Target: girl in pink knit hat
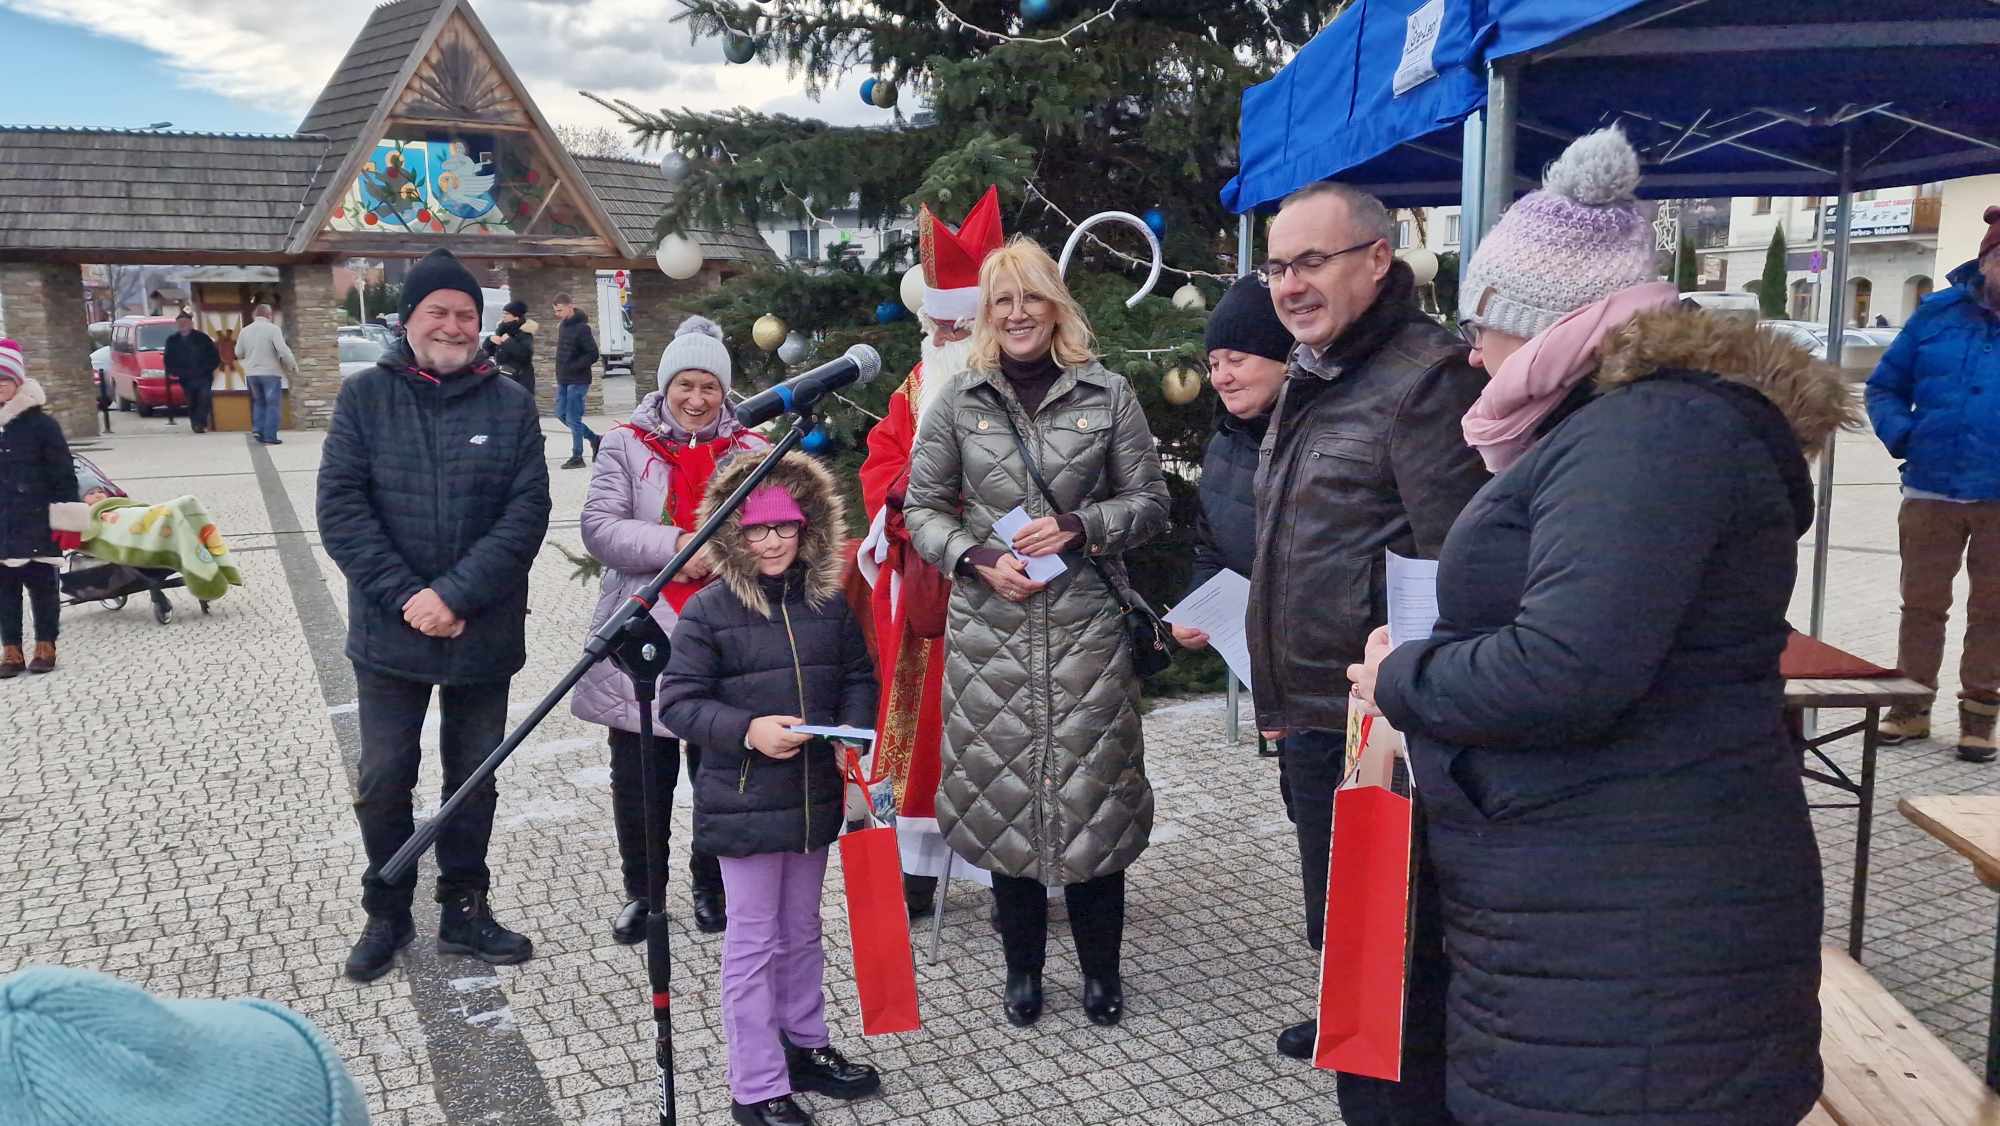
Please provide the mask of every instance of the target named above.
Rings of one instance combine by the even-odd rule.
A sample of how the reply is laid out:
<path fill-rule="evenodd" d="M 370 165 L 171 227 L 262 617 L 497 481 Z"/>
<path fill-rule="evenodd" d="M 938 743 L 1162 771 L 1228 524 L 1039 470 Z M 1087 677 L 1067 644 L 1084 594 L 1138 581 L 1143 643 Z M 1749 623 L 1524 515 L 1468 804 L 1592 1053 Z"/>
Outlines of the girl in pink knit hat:
<path fill-rule="evenodd" d="M 61 556 L 49 523 L 50 504 L 78 500 L 78 487 L 70 451 L 60 425 L 44 408 L 48 398 L 38 382 L 28 377 L 24 352 L 14 340 L 0 338 L 0 482 L 8 486 L 0 489 L 0 679 L 10 679 L 24 673 L 48 673 L 55 669 L 61 597 L 56 563 Z M 25 653 L 21 596 L 25 589 L 32 612 L 36 640 L 32 657 Z"/>
<path fill-rule="evenodd" d="M 660 717 L 666 727 L 703 750 L 694 781 L 693 849 L 719 858 L 727 905 L 721 988 L 734 1123 L 790 1126 L 813 1121 L 792 1097 L 805 1090 L 840 1099 L 855 1099 L 880 1089 L 876 1069 L 849 1061 L 831 1045 L 824 1012 L 820 900 L 829 847 L 843 826 L 842 783 L 834 745 L 793 729 L 804 724 L 867 728 L 874 722 L 877 694 L 874 668 L 858 621 L 842 592 L 844 508 L 833 478 L 815 459 L 789 454 L 710 542 L 716 580 L 685 604 L 673 634 L 671 659 L 660 686 Z M 715 473 L 696 523 L 702 523 L 757 468 L 754 458 L 737 458 Z"/>

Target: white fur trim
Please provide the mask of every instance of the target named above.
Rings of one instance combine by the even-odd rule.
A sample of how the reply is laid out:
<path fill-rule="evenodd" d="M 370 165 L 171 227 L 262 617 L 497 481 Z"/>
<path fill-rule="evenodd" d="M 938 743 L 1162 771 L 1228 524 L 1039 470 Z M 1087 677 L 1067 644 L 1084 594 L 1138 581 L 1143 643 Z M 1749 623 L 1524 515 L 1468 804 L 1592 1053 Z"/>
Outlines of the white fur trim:
<path fill-rule="evenodd" d="M 37 381 L 31 378 L 23 381 L 13 397 L 4 404 L 0 404 L 0 428 L 3 428 L 28 410 L 37 407 L 45 406 L 47 401 L 46 393 Z"/>
<path fill-rule="evenodd" d="M 925 285 L 922 312 L 934 320 L 944 322 L 963 322 L 976 318 L 979 308 L 979 291 L 977 287 L 970 287 L 951 289 L 935 289 Z"/>
<path fill-rule="evenodd" d="M 81 533 L 89 530 L 91 505 L 80 502 L 56 502 L 49 505 L 49 524 L 53 530 Z"/>

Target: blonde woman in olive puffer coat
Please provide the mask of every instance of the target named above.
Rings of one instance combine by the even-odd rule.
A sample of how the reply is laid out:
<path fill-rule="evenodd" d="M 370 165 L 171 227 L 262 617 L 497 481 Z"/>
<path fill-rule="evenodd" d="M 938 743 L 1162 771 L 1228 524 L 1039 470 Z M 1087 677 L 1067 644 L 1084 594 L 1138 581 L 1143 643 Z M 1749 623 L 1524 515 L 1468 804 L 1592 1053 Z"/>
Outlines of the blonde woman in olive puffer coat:
<path fill-rule="evenodd" d="M 1119 963 L 1124 911 L 1124 871 L 1147 846 L 1155 803 L 1144 769 L 1139 694 L 1119 599 L 1088 562 L 1095 555 L 1122 584 L 1120 556 L 1164 530 L 1170 501 L 1153 438 L 1131 386 L 1095 361 L 1088 324 L 1050 257 L 1034 243 L 1018 238 L 983 263 L 972 365 L 927 413 L 915 447 L 904 513 L 917 553 L 955 578 L 948 617 L 943 774 L 936 805 L 940 825 L 954 853 L 992 873 L 1007 964 L 1006 1017 L 1017 1026 L 1032 1023 L 1041 1014 L 1047 887 L 1064 886 L 1084 979 L 1084 1006 L 1093 1022 L 1111 1026 L 1123 1015 Z M 1068 570 L 1044 584 L 1030 580 L 1008 547 L 1030 556 L 1060 554 Z M 1033 518 L 1008 544 L 993 531 L 993 523 L 1019 505 Z M 1021 454 L 1024 443 L 1058 505 L 1048 504 Z"/>

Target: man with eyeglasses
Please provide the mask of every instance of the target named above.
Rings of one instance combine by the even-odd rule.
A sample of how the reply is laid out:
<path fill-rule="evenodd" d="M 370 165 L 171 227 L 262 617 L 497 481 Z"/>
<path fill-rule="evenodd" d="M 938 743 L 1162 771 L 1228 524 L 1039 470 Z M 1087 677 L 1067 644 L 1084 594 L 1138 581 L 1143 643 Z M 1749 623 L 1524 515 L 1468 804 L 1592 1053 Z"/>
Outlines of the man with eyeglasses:
<path fill-rule="evenodd" d="M 1385 552 L 1434 559 L 1459 511 L 1488 478 L 1481 460 L 1464 442 L 1460 421 L 1485 384 L 1460 340 L 1417 308 L 1413 274 L 1391 253 L 1392 217 L 1374 196 L 1334 183 L 1318 183 L 1287 197 L 1269 230 L 1269 260 L 1260 268 L 1279 319 L 1297 341 L 1262 447 L 1256 484 L 1257 530 L 1247 628 L 1259 727 L 1280 742 L 1281 786 L 1299 845 L 1308 941 L 1316 951 L 1322 944 L 1334 792 L 1342 776 L 1349 686 L 1345 668 L 1362 659 L 1369 634 L 1385 622 Z M 1337 1086 L 1343 1119 L 1350 1126 L 1444 1124 L 1442 954 L 1434 895 L 1420 885 L 1401 1084 L 1341 1074 Z M 1279 1034 L 1280 1053 L 1309 1059 L 1317 1029 L 1311 1020 Z"/>

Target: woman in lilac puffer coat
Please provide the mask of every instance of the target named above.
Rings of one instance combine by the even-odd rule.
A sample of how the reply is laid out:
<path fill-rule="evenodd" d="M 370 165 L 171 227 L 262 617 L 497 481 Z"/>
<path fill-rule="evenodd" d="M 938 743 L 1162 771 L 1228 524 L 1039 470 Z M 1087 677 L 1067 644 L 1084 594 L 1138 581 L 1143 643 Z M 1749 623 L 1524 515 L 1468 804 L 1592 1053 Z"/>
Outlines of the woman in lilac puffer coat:
<path fill-rule="evenodd" d="M 591 623 L 592 632 L 664 567 L 696 525 L 695 514 L 714 471 L 739 454 L 759 455 L 768 445 L 758 434 L 741 428 L 726 409 L 733 367 L 719 328 L 706 318 L 689 317 L 663 353 L 658 370 L 658 390 L 638 403 L 630 422 L 604 435 L 580 521 L 584 547 L 604 568 L 602 592 Z M 613 924 L 613 936 L 630 945 L 643 938 L 647 891 L 643 785 L 637 735 L 640 711 L 629 679 L 607 660 L 592 667 L 571 696 L 575 716 L 609 728 L 613 809 L 626 901 Z M 702 932 L 716 933 L 725 927 L 723 884 L 715 857 L 690 851 L 695 923 Z M 671 636 L 680 608 L 708 581 L 713 567 L 703 553 L 687 565 L 651 612 Z M 682 744 L 655 723 L 660 752 L 672 757 L 669 778 L 678 777 Z M 700 750 L 689 743 L 685 748 L 690 779 L 699 766 Z"/>

